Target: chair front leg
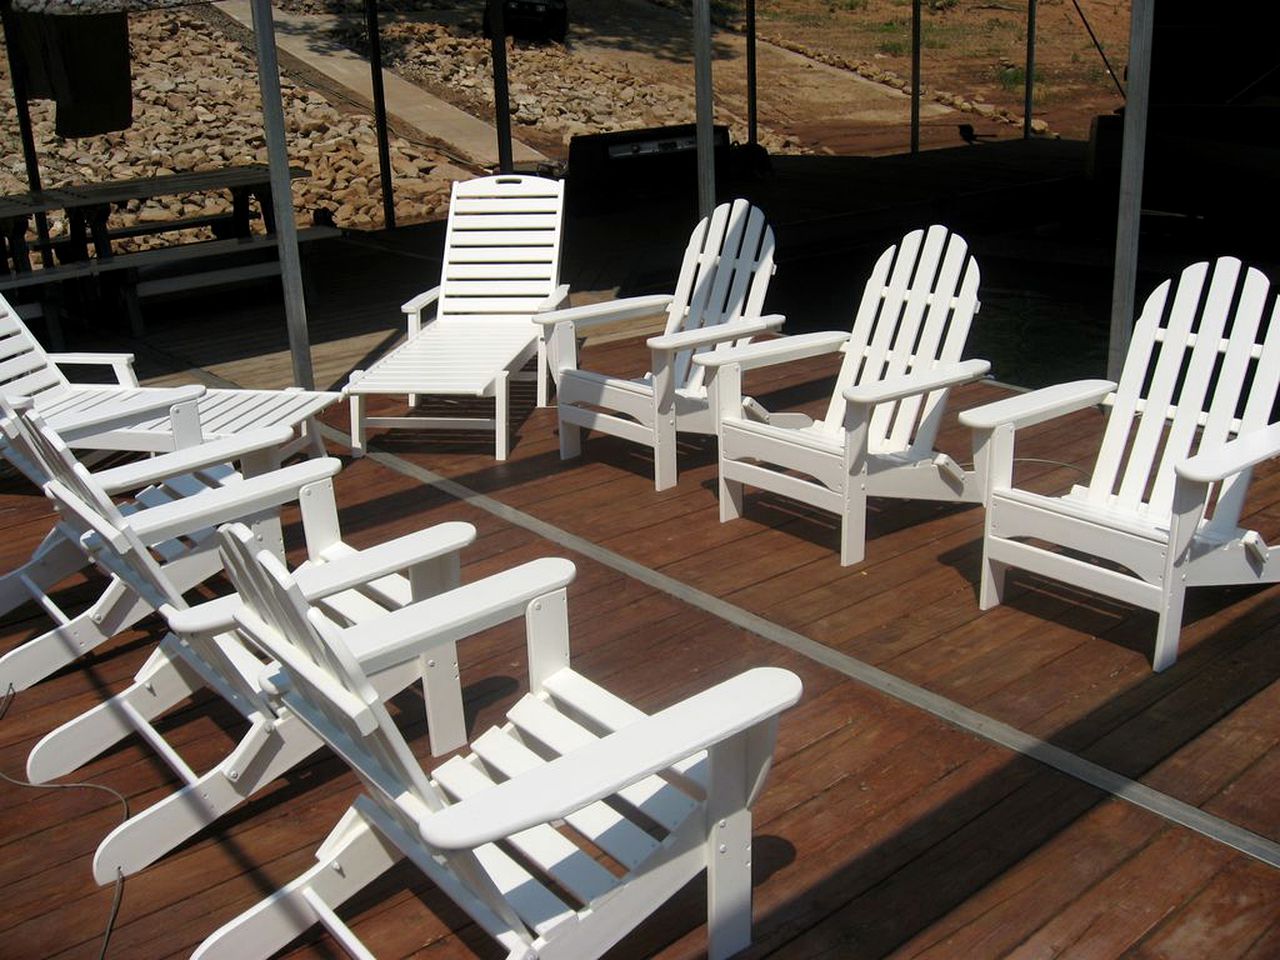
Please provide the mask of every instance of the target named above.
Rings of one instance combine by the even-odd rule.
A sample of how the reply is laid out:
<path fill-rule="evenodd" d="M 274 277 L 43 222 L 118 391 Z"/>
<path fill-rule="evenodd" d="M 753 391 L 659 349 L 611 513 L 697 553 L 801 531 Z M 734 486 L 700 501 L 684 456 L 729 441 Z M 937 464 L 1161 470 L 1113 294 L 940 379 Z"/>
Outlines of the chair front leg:
<path fill-rule="evenodd" d="M 869 429 L 873 406 L 851 402 L 846 405 L 844 449 L 844 475 L 841 526 L 841 565 L 846 566 L 861 562 L 865 555 Z"/>
<path fill-rule="evenodd" d="M 674 487 L 677 482 L 676 444 L 677 440 L 677 423 L 673 364 L 676 356 L 670 351 L 653 350 L 654 433 L 653 440 L 655 471 L 655 490 L 661 491 Z"/>
<path fill-rule="evenodd" d="M 707 367 L 707 388 L 717 432 L 718 460 L 719 520 L 725 522 L 741 517 L 743 509 L 743 482 L 727 478 L 724 433 L 723 427 L 726 420 L 742 420 L 742 370 L 740 364 L 726 364 L 720 367 Z"/>
<path fill-rule="evenodd" d="M 1186 587 L 1186 567 L 1190 559 L 1194 537 L 1207 508 L 1211 484 L 1193 481 L 1181 476 L 1176 479 L 1172 509 L 1169 544 L 1166 552 L 1162 586 L 1163 590 L 1153 657 L 1153 671 L 1160 672 L 1173 665 L 1177 657 Z"/>
<path fill-rule="evenodd" d="M 980 574 L 979 609 L 986 610 L 1002 603 L 1008 566 L 991 558 L 990 544 L 994 536 L 994 524 L 992 500 L 994 490 L 1011 488 L 1015 427 L 1009 422 L 991 429 L 975 430 L 973 440 L 975 470 L 985 512 L 984 522 L 983 555 Z"/>

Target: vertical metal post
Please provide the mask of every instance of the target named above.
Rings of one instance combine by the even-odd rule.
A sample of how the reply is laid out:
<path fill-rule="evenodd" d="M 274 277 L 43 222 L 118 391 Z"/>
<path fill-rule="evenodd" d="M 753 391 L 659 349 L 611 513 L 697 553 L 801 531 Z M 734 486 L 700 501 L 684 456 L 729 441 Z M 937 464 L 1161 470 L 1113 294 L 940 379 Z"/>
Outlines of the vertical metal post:
<path fill-rule="evenodd" d="M 28 92 L 26 86 L 26 69 L 19 40 L 12 16 L 11 0 L 0 0 L 0 18 L 3 22 L 3 30 L 8 58 L 12 89 L 15 97 L 19 127 L 29 191 L 38 191 L 42 189 L 38 159 L 28 105 Z M 41 212 L 36 215 L 36 225 L 41 248 L 41 260 L 45 266 L 53 266 L 53 257 L 46 213 Z"/>
<path fill-rule="evenodd" d="M 392 170 L 389 157 L 388 131 L 382 71 L 378 9 L 377 0 L 365 0 L 365 17 L 370 50 L 371 83 L 378 150 L 381 192 L 385 227 L 395 229 L 395 213 Z"/>
<path fill-rule="evenodd" d="M 272 14 L 269 0 L 251 0 L 252 18 L 256 44 L 261 102 L 264 121 L 278 252 L 284 295 L 284 301 L 295 384 L 305 389 L 315 389 L 300 261 L 291 195 L 289 165 Z"/>
<path fill-rule="evenodd" d="M 912 5 L 911 102 L 910 127 L 910 150 L 912 154 L 918 153 L 920 148 L 921 49 L 922 43 L 921 37 L 922 0 L 913 0 Z"/>
<path fill-rule="evenodd" d="M 754 147 L 758 141 L 757 31 L 756 22 L 756 0 L 746 0 L 746 70 L 748 122 L 748 144 Z"/>
<path fill-rule="evenodd" d="M 509 173 L 513 172 L 513 154 L 509 94 L 509 83 L 505 43 L 504 0 L 488 0 L 488 8 L 491 37 L 495 107 L 495 123 L 498 141 L 499 173 Z"/>
<path fill-rule="evenodd" d="M 699 217 L 705 218 L 710 216 L 715 206 L 714 108 L 713 98 L 710 0 L 693 0 L 693 24 L 696 106 L 696 133 Z"/>
<path fill-rule="evenodd" d="M 1025 70 L 1025 88 L 1023 134 L 1024 139 L 1029 139 L 1031 135 L 1035 62 L 1036 32 L 1036 17 L 1038 0 L 1028 0 L 1026 65 Z"/>
<path fill-rule="evenodd" d="M 1134 0 L 1131 12 L 1130 50 L 1122 148 L 1116 250 L 1108 360 L 1108 378 L 1118 379 L 1128 350 L 1136 295 L 1136 284 L 1150 76 L 1154 0 Z"/>

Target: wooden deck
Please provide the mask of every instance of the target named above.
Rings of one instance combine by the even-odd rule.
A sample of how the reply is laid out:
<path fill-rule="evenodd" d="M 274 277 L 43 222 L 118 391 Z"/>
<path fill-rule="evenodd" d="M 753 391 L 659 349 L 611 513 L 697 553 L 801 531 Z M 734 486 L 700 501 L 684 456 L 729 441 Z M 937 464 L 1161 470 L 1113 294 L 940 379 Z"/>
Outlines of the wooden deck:
<path fill-rule="evenodd" d="M 645 454 L 608 438 L 589 436 L 581 460 L 559 461 L 553 411 L 537 411 L 525 394 L 511 461 L 495 464 L 489 437 L 374 436 L 372 456 L 348 465 L 336 482 L 349 540 L 364 545 L 444 519 L 474 522 L 481 535 L 463 557 L 469 580 L 540 555 L 570 556 L 579 568 L 569 596 L 575 666 L 646 709 L 656 709 L 753 664 L 792 668 L 805 682 L 803 701 L 783 718 L 774 767 L 755 816 L 755 958 L 1271 958 L 1280 956 L 1280 589 L 1192 591 L 1177 666 L 1156 677 L 1148 668 L 1155 618 L 1027 576 L 1012 577 L 1008 604 L 982 614 L 975 603 L 982 508 L 873 501 L 866 564 L 839 567 L 834 518 L 769 495 L 750 498 L 744 520 L 718 523 L 711 442 L 684 445 L 679 486 L 657 495 Z M 109 954 L 112 958 L 184 957 L 211 930 L 301 871 L 356 790 L 354 777 L 325 756 L 127 883 Z M 113 892 L 93 885 L 89 863 L 99 839 L 121 818 L 118 802 L 96 791 L 33 791 L 0 784 L 0 957 L 96 957 Z M 319 383 L 334 383 L 392 338 L 394 303 L 427 284 L 403 268 L 358 291 L 343 285 L 385 267 L 389 253 L 367 243 L 344 252 L 347 272 L 322 275 L 312 317 Z M 189 365 L 206 377 L 258 387 L 288 382 L 288 359 L 279 354 L 279 309 L 237 304 L 238 338 L 209 338 L 215 308 L 184 307 L 186 323 L 156 323 L 139 359 L 144 370 L 176 377 Z M 456 908 L 409 870 L 396 870 L 347 912 L 378 957 L 490 957 L 499 955 Z M 160 633 L 151 620 L 74 667 L 16 697 L 0 723 L 0 771 L 20 776 L 29 748 L 43 733 L 126 683 Z M 524 688 L 521 631 L 502 627 L 460 645 L 470 724 L 489 725 Z M 615 950 L 616 957 L 697 957 L 705 948 L 702 893 L 696 882 Z M 80 778 L 123 790 L 135 811 L 162 797 L 171 779 L 136 743 L 83 768 Z M 23 561 L 51 523 L 46 501 L 10 480 L 0 491 L 0 561 L 8 569 Z M 172 735 L 194 767 L 209 763 L 239 733 L 230 710 L 210 699 L 175 716 Z M 1100 416 L 1091 410 L 1026 432 L 1018 456 L 1088 465 Z M 830 363 L 817 360 L 749 381 L 749 389 L 769 407 L 816 408 L 829 387 Z M 1268 541 L 1280 539 L 1280 470 L 1261 469 L 1247 513 Z M 583 365 L 626 373 L 646 366 L 638 340 L 589 343 Z M 986 384 L 960 391 L 940 445 L 963 463 L 971 457 L 953 412 L 1005 393 Z M 1075 477 L 1071 468 L 1027 460 L 1019 474 L 1039 489 L 1061 488 Z M 427 746 L 416 693 L 397 702 L 422 756 Z M 5 648 L 41 622 L 31 607 L 0 625 Z M 329 958 L 341 952 L 315 931 L 286 955 Z M 346 409 L 326 416 L 338 454 Z"/>

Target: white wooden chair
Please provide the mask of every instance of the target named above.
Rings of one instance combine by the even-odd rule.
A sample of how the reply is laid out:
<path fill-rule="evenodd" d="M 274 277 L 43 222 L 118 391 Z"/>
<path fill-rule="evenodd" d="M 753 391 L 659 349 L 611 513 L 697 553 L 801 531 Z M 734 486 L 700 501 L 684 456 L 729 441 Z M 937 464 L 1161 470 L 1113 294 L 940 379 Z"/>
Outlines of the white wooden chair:
<path fill-rule="evenodd" d="M 77 614 L 63 610 L 54 595 L 60 582 L 92 564 L 80 543 L 64 524 L 56 524 L 26 564 L 0 578 L 0 610 L 7 612 L 34 600 L 54 623 L 50 629 L 27 640 L 0 656 L 0 690 L 22 691 L 50 675 L 153 612 L 154 608 L 119 578 L 111 577 L 98 599 Z M 94 488 L 103 499 L 129 494 L 117 507 L 126 516 L 276 469 L 282 449 L 293 434 L 286 426 L 235 435 L 95 473 L 90 477 Z M 0 396 L 0 433 L 6 458 L 38 488 L 55 479 L 77 483 L 73 469 L 76 459 L 63 443 L 42 439 L 43 430 L 33 429 L 26 420 L 42 421 L 27 397 L 15 405 Z M 174 564 L 174 584 L 183 592 L 220 569 L 210 529 L 162 545 L 165 561 Z M 231 467 L 233 461 L 241 462 L 240 472 Z"/>
<path fill-rule="evenodd" d="M 871 496 L 963 502 L 980 502 L 983 488 L 973 472 L 933 449 L 950 387 L 984 377 L 990 367 L 986 361 L 960 359 L 978 302 L 979 269 L 962 238 L 938 225 L 909 233 L 880 256 L 866 285 L 850 332 L 823 332 L 794 336 L 695 357 L 695 363 L 709 371 L 719 425 L 719 491 L 722 522 L 742 516 L 744 486 L 759 487 L 837 514 L 841 521 L 841 564 L 854 564 L 864 558 L 867 498 Z M 838 351 L 845 354 L 825 417 L 817 422 L 800 413 L 770 414 L 741 394 L 744 371 Z"/>
<path fill-rule="evenodd" d="M 399 429 L 495 430 L 495 458 L 505 460 L 509 449 L 509 380 L 519 377 L 530 359 L 537 358 L 537 405 L 547 405 L 547 366 L 532 314 L 561 305 L 569 293 L 559 282 L 564 183 L 531 176 L 503 175 L 453 183 L 440 284 L 403 304 L 408 326 L 407 339 L 367 370 L 354 370 L 344 392 L 351 400 L 352 453 L 362 457 L 368 427 Z M 407 395 L 411 412 L 421 396 L 495 398 L 494 418 L 429 416 L 367 417 L 365 410 L 366 398 L 372 395 Z M 423 312 L 435 302 L 435 317 L 423 321 Z"/>
<path fill-rule="evenodd" d="M 264 698 L 259 683 L 262 664 L 231 631 L 231 613 L 239 602 L 233 594 L 190 608 L 175 585 L 172 563 L 159 563 L 153 543 L 208 529 L 210 524 L 257 513 L 286 498 L 300 501 L 309 557 L 297 573 L 306 595 L 338 624 L 364 624 L 370 641 L 358 651 L 381 693 L 390 698 L 421 677 L 432 749 L 441 754 L 465 743 L 465 726 L 454 642 L 441 642 L 430 657 L 400 656 L 377 642 L 379 617 L 458 585 L 458 551 L 475 538 L 470 524 L 447 523 L 358 552 L 341 540 L 331 481 L 337 461 L 312 460 L 220 490 L 190 497 L 161 510 L 125 518 L 99 497 L 80 467 L 71 486 L 55 480 L 45 486 L 65 520 L 101 567 L 166 616 L 172 628 L 126 689 L 59 727 L 36 744 L 28 759 L 28 777 L 39 784 L 69 773 L 131 735 L 140 735 L 183 783 L 178 790 L 118 826 L 102 841 L 94 860 L 95 877 L 103 884 L 141 869 L 253 795 L 319 748 L 322 743 L 285 711 L 278 711 Z M 205 687 L 217 692 L 242 713 L 250 727 L 224 759 L 202 774 L 191 769 L 157 726 L 158 719 Z M 555 588 L 517 568 L 461 588 L 453 603 L 483 619 L 492 593 L 525 595 L 530 599 Z M 278 555 L 280 549 L 259 533 L 253 534 L 257 546 Z"/>
<path fill-rule="evenodd" d="M 12 401 L 29 396 L 46 419 L 71 446 L 91 449 L 164 452 L 251 430 L 284 425 L 298 432 L 296 447 L 308 446 L 317 456 L 325 453 L 313 417 L 340 398 L 340 394 L 322 391 L 211 389 L 198 385 L 176 388 L 139 387 L 129 354 L 74 353 L 48 354 L 9 304 L 0 295 L 0 394 Z M 109 365 L 118 382 L 114 385 L 80 384 L 70 382 L 58 365 Z"/>
<path fill-rule="evenodd" d="M 1135 325 L 1119 384 L 1094 380 L 1058 385 L 965 411 L 959 420 L 975 430 L 975 452 L 988 477 L 980 604 L 984 610 L 1001 602 L 1008 568 L 1021 568 L 1158 613 L 1153 666 L 1159 672 L 1176 661 L 1186 587 L 1213 584 L 1255 584 L 1275 581 L 1280 574 L 1280 559 L 1256 532 L 1238 527 L 1253 466 L 1280 453 L 1280 424 L 1270 424 L 1280 378 L 1280 311 L 1264 274 L 1231 257 L 1189 265 L 1176 280 L 1166 280 L 1149 296 Z M 1039 495 L 1013 486 L 1012 471 L 1015 430 L 1101 402 L 1111 406 L 1091 479 L 1060 496 Z"/>
<path fill-rule="evenodd" d="M 713 435 L 716 431 L 701 368 L 691 363 L 695 355 L 749 342 L 751 337 L 781 327 L 783 316 L 760 316 L 774 265 L 774 236 L 761 211 L 740 199 L 718 206 L 710 217 L 699 222 L 689 240 L 673 294 L 630 298 L 552 311 L 535 318 L 545 329 L 546 349 L 557 390 L 561 458 L 567 459 L 581 454 L 581 429 L 597 430 L 653 449 L 656 490 L 670 489 L 677 482 L 676 433 Z M 668 316 L 663 334 L 646 341 L 652 355 L 652 372 L 639 379 L 622 378 L 578 369 L 577 336 L 594 326 L 664 313 Z"/>
<path fill-rule="evenodd" d="M 796 676 L 777 667 L 752 670 L 649 717 L 570 669 L 565 589 L 531 603 L 519 596 L 495 598 L 508 616 L 526 616 L 530 691 L 507 714 L 507 723 L 474 738 L 470 755 L 456 756 L 427 773 L 419 765 L 353 653 L 364 640 L 358 629 L 341 630 L 310 606 L 303 591 L 273 556 L 256 549 L 246 528 L 233 526 L 222 531 L 227 568 L 244 603 L 235 615 L 244 635 L 281 665 L 263 684 L 288 709 L 339 750 L 366 788 L 319 848 L 316 866 L 210 936 L 194 957 L 266 958 L 313 925 L 321 923 L 352 956 L 372 957 L 335 910 L 405 856 L 475 920 L 511 958 L 559 957 L 583 960 L 599 956 L 705 868 L 708 874 L 709 957 L 718 960 L 748 946 L 751 932 L 751 803 L 762 788 L 771 758 L 779 713 L 796 702 L 802 689 Z M 407 607 L 384 626 L 383 641 L 427 656 L 451 632 L 452 610 Z M 568 580 L 574 569 L 567 560 L 543 560 Z"/>

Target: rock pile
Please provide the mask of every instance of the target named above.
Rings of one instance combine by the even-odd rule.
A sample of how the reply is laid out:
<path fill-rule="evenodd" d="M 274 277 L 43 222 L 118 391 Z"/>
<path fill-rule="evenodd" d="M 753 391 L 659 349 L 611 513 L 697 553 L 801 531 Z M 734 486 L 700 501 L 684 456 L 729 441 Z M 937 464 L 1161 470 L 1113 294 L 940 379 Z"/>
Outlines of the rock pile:
<path fill-rule="evenodd" d="M 509 89 L 513 124 L 559 140 L 565 146 L 573 135 L 694 122 L 695 100 L 691 82 L 656 83 L 632 73 L 623 63 L 604 68 L 589 57 L 571 54 L 565 47 L 554 43 L 526 43 L 508 38 Z M 481 35 L 478 23 L 454 25 L 406 21 L 386 23 L 381 31 L 384 66 L 433 93 L 476 114 L 492 118 L 494 111 L 490 41 Z M 349 21 L 336 29 L 335 40 L 360 51 L 366 48 L 363 26 Z M 764 127 L 760 129 L 759 140 L 770 151 L 798 151 L 799 143 Z M 732 138 L 746 140 L 746 120 L 719 104 L 716 121 L 729 124 Z"/>
<path fill-rule="evenodd" d="M 267 161 L 255 62 L 242 46 L 190 11 L 182 9 L 130 16 L 133 61 L 134 123 L 129 129 L 112 134 L 69 140 L 55 135 L 53 103 L 37 101 L 30 104 L 44 187 L 125 179 Z M 327 210 L 339 226 L 369 229 L 383 224 L 373 119 L 358 113 L 342 113 L 320 94 L 282 78 L 290 163 L 308 169 L 310 177 L 294 182 L 294 203 L 300 225 L 310 223 L 316 211 Z M 397 221 L 414 222 L 435 216 L 447 207 L 451 177 L 470 174 L 450 165 L 434 150 L 393 136 L 390 147 L 394 171 Z M 224 195 L 192 195 L 133 202 L 112 214 L 112 227 L 228 212 L 231 200 Z M 28 188 L 6 61 L 1 58 L 4 161 L 0 168 L 0 193 L 21 193 Z M 119 248 L 141 249 L 173 242 L 175 233 L 122 240 Z M 53 222 L 54 236 L 65 233 L 66 223 Z"/>

